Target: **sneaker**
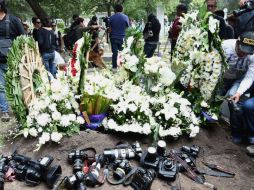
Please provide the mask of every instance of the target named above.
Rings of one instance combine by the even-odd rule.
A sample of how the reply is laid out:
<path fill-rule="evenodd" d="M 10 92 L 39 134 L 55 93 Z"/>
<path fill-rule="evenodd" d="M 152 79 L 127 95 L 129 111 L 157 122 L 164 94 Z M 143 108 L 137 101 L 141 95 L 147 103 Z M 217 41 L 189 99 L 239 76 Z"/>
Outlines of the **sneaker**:
<path fill-rule="evenodd" d="M 115 73 L 117 72 L 117 68 L 112 68 L 112 72 Z"/>
<path fill-rule="evenodd" d="M 2 122 L 6 122 L 10 121 L 10 117 L 8 112 L 4 112 L 6 113 L 2 113 L 1 120 Z"/>
<path fill-rule="evenodd" d="M 254 156 L 254 145 L 249 145 L 251 146 L 247 146 L 246 149 L 248 155 L 253 156 Z"/>

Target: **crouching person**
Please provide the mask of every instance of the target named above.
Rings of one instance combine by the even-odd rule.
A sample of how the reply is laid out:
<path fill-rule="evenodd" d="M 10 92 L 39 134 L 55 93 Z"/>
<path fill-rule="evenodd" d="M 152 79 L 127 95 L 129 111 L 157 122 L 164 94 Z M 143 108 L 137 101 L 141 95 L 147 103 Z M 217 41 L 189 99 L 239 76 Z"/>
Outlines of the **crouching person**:
<path fill-rule="evenodd" d="M 243 94 L 247 93 L 252 89 L 254 78 L 254 56 L 252 55 L 254 51 L 254 32 L 245 32 L 237 39 L 232 39 L 224 41 L 222 46 L 224 51 L 229 68 L 225 73 L 223 77 L 224 83 L 223 91 L 227 92 L 226 95 L 230 98 L 231 102 L 229 105 L 230 111 L 230 124 L 232 128 L 232 139 L 234 143 L 240 143 L 243 139 L 246 133 L 249 143 L 254 144 L 254 116 L 253 118 L 254 105 L 250 105 L 252 101 L 254 104 L 254 99 L 250 99 L 242 103 L 239 103 L 240 98 Z"/>

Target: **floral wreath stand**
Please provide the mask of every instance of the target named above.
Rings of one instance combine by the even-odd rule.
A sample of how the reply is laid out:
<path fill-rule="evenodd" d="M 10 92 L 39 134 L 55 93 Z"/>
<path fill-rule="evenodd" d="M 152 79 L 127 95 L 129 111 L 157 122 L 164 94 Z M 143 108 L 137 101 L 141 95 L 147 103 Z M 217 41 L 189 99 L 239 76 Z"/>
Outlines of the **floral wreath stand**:
<path fill-rule="evenodd" d="M 42 62 L 38 48 L 38 44 L 36 42 L 36 46 L 35 49 L 31 48 L 29 48 L 27 44 L 25 44 L 24 49 L 25 54 L 22 58 L 21 63 L 19 66 L 20 79 L 20 83 L 24 102 L 24 104 L 28 107 L 30 103 L 34 101 L 38 95 L 36 92 L 33 82 L 33 76 L 36 72 L 39 76 L 48 74 L 47 73 L 45 69 L 45 67 Z"/>

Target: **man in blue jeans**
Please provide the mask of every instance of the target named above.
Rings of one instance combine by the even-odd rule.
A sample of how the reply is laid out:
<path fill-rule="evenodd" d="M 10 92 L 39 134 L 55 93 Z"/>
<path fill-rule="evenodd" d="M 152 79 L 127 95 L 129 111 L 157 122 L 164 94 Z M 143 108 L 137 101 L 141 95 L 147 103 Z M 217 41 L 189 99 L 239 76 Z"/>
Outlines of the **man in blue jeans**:
<path fill-rule="evenodd" d="M 129 20 L 128 16 L 122 13 L 123 12 L 123 8 L 122 5 L 117 4 L 115 7 L 115 14 L 110 17 L 109 20 L 110 30 L 110 34 L 111 46 L 113 55 L 112 56 L 112 66 L 113 70 L 116 70 L 117 68 L 117 61 L 118 51 L 120 51 L 124 48 L 122 47 L 123 43 L 123 39 L 125 38 L 125 31 L 128 26 L 129 28 Z"/>
<path fill-rule="evenodd" d="M 0 40 L 9 40 L 7 39 L 13 40 L 18 36 L 26 33 L 25 32 L 25 31 L 22 24 L 18 18 L 14 16 L 7 14 L 7 11 L 4 0 L 0 0 Z M 5 88 L 5 80 L 4 76 L 7 71 L 7 57 L 3 54 L 1 50 L 0 51 L 0 110 L 2 113 L 1 119 L 4 123 L 5 122 L 9 121 L 10 117 L 9 116 L 9 108 L 8 103 L 6 99 Z"/>

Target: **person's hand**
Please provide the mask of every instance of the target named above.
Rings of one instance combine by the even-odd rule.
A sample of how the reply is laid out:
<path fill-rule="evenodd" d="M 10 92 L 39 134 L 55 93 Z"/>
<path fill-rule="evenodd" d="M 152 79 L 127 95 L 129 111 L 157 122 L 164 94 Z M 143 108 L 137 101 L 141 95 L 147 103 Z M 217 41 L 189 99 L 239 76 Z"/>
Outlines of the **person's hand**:
<path fill-rule="evenodd" d="M 240 93 L 236 93 L 234 96 L 230 97 L 230 100 L 233 100 L 236 104 L 240 99 L 240 95 L 241 97 Z"/>
<path fill-rule="evenodd" d="M 244 4 L 249 0 L 240 0 L 239 4 L 241 8 L 242 7 L 244 6 Z"/>

